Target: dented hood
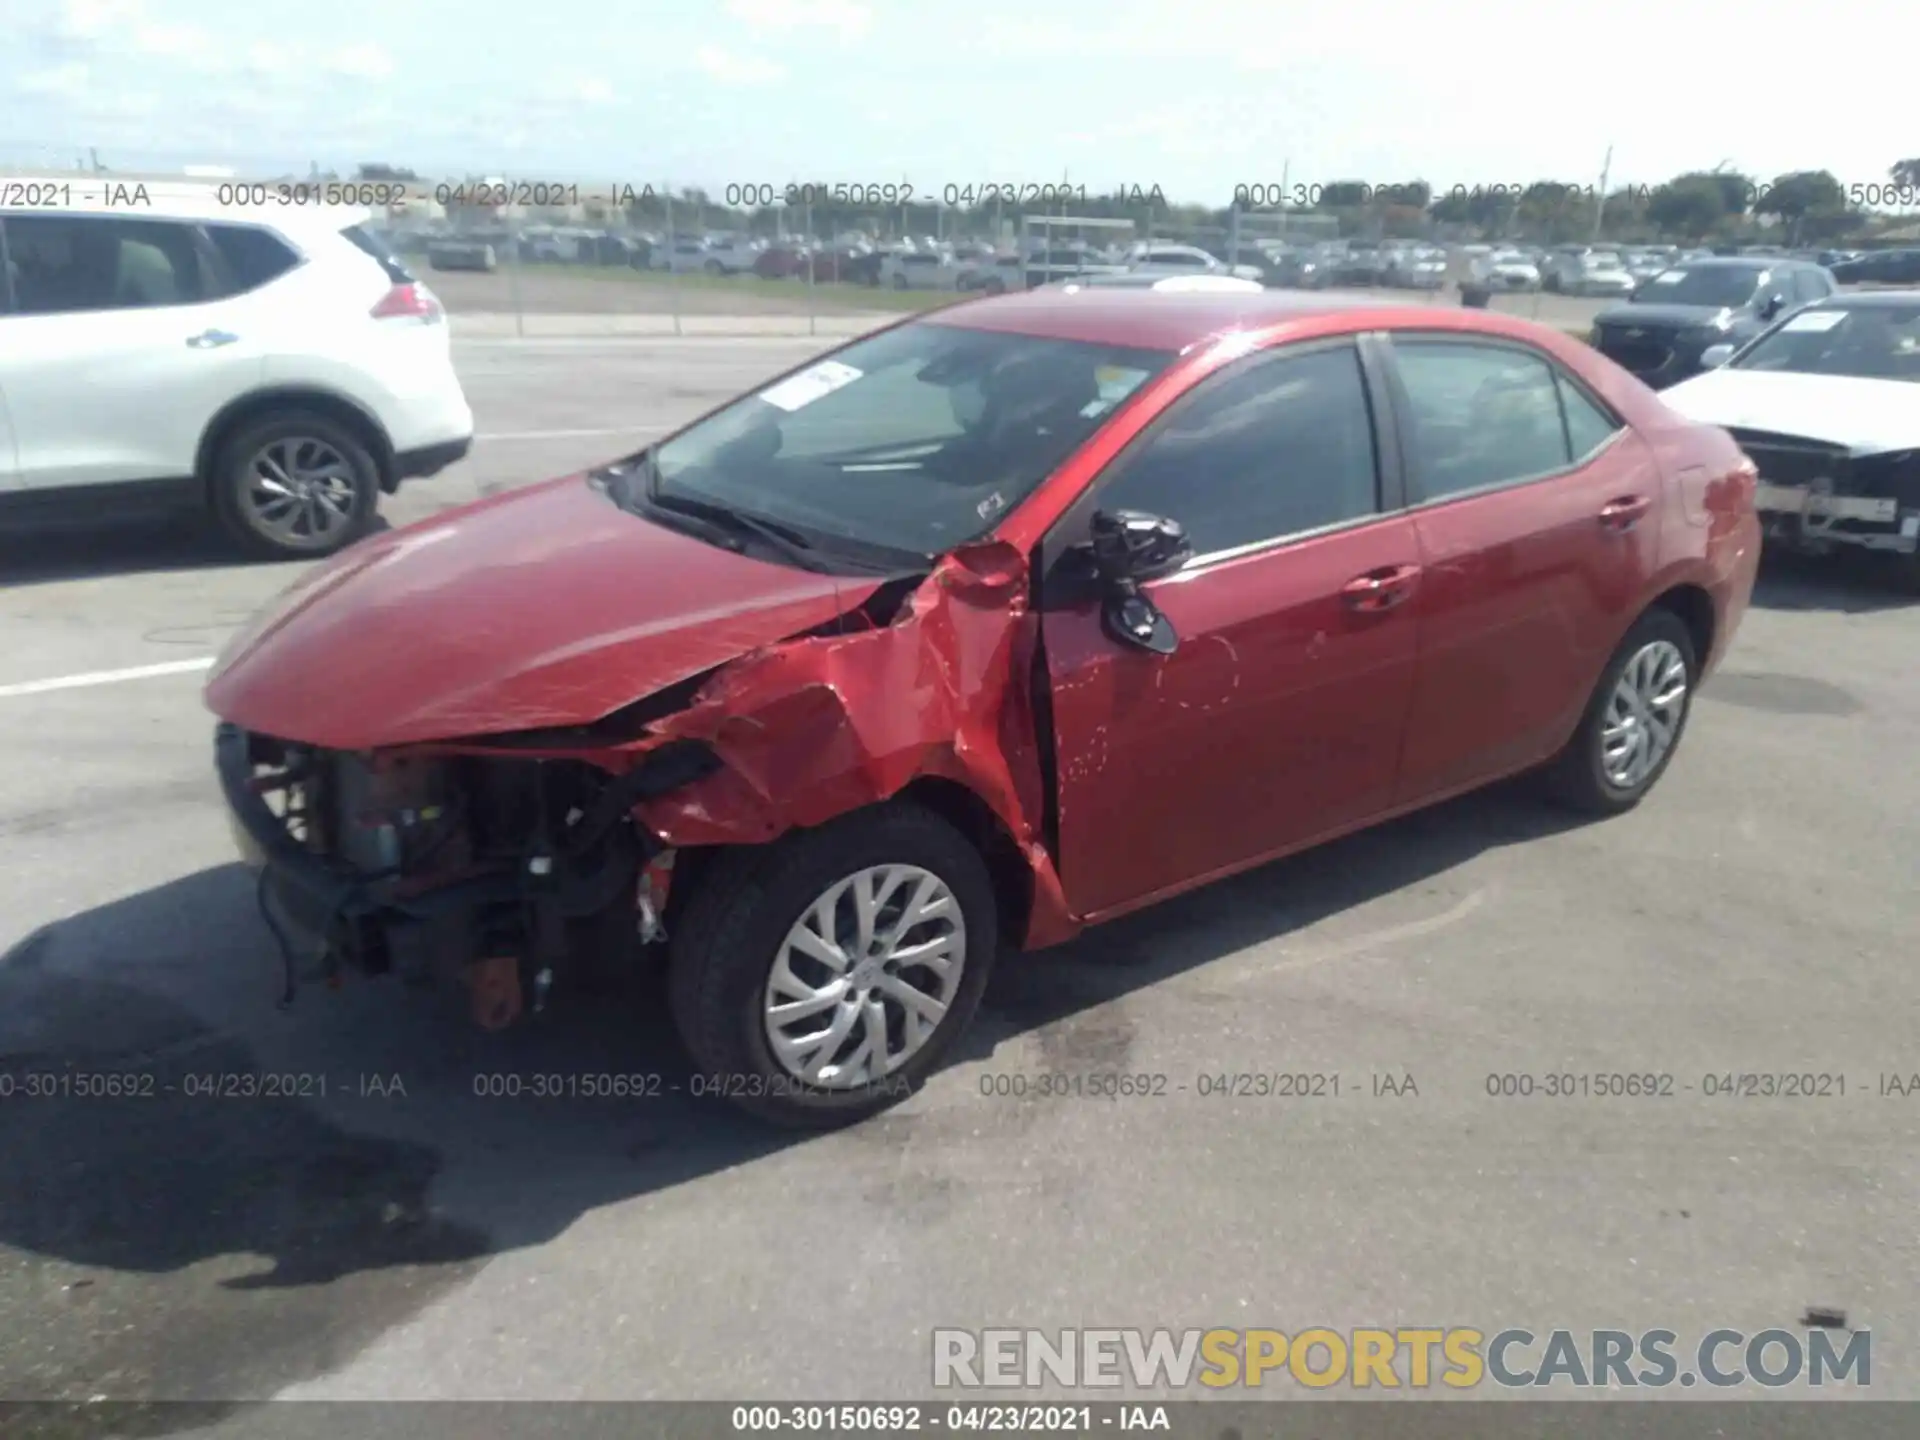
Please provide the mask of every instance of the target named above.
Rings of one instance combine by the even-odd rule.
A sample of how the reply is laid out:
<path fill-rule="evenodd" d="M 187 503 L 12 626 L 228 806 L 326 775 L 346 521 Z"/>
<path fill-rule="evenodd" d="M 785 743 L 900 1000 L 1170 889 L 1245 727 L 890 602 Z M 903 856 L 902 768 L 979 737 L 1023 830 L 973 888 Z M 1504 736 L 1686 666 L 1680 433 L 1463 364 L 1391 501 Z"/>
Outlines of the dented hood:
<path fill-rule="evenodd" d="M 206 688 L 206 702 L 217 715 L 246 729 L 327 748 L 355 750 L 590 722 L 664 687 L 820 624 L 869 597 L 880 581 L 807 572 L 735 554 L 624 512 L 579 476 L 504 494 L 360 544 L 312 570 L 253 619 L 219 659 Z"/>

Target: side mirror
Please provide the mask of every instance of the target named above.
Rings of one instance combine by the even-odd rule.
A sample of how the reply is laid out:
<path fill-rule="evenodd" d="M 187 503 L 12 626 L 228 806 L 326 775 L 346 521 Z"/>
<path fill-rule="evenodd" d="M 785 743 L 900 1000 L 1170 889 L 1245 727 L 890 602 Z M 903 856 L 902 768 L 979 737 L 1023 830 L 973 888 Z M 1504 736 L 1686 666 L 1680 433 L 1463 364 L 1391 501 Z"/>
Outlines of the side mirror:
<path fill-rule="evenodd" d="M 1700 363 L 1703 369 L 1714 369 L 1725 365 L 1738 348 L 1733 343 L 1719 342 L 1706 348 L 1701 354 Z"/>
<path fill-rule="evenodd" d="M 1117 642 L 1159 654 L 1172 654 L 1179 640 L 1170 622 L 1139 589 L 1142 584 L 1178 571 L 1192 556 L 1192 544 L 1183 527 L 1173 520 L 1138 511 L 1097 511 L 1091 519 L 1091 559 L 1106 593 L 1102 606 L 1103 628 Z"/>
<path fill-rule="evenodd" d="M 1784 295 L 1777 292 L 1768 296 L 1763 303 L 1759 311 L 1759 317 L 1765 321 L 1770 321 L 1786 307 L 1787 301 Z"/>

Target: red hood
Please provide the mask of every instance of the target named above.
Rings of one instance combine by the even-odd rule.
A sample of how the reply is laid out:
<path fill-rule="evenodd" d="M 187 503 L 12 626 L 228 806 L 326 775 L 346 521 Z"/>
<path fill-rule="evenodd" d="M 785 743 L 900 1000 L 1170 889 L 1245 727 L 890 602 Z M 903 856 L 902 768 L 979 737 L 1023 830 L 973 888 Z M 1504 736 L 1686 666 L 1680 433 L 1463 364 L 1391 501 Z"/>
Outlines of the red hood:
<path fill-rule="evenodd" d="M 262 611 L 223 653 L 206 688 L 206 702 L 217 715 L 246 729 L 333 749 L 354 750 L 591 722 L 658 689 L 825 622 L 869 596 L 879 582 L 806 572 L 737 555 L 622 512 L 578 476 L 504 494 L 357 545 L 311 571 Z"/>

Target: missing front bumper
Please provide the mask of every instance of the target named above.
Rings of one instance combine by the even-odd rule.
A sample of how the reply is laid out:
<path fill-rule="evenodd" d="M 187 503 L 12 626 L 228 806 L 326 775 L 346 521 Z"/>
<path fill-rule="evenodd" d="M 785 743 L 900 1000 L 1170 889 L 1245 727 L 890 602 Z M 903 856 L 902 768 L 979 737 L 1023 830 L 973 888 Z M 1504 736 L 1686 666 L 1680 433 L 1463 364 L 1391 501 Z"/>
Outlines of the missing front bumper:
<path fill-rule="evenodd" d="M 1837 545 L 1903 554 L 1920 552 L 1920 509 L 1902 509 L 1897 498 L 1849 495 L 1809 486 L 1788 486 L 1761 481 L 1756 488 L 1755 505 L 1768 538 L 1818 550 Z"/>

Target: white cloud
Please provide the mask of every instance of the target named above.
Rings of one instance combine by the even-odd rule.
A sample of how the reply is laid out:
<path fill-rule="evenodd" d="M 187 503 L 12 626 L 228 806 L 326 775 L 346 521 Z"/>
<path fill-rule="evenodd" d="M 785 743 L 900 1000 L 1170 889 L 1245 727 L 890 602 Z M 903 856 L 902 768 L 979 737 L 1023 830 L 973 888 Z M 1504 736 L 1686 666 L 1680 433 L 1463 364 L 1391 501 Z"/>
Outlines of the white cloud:
<path fill-rule="evenodd" d="M 784 33 L 804 29 L 822 29 L 834 31 L 844 40 L 857 38 L 867 33 L 872 21 L 872 9 L 858 0 L 727 0 L 726 13 L 757 31 Z"/>
<path fill-rule="evenodd" d="M 300 51 L 296 48 L 269 41 L 255 41 L 246 46 L 245 57 L 247 68 L 262 76 L 277 76 L 295 68 L 300 61 Z"/>
<path fill-rule="evenodd" d="M 396 68 L 392 57 L 382 46 L 372 42 L 362 42 L 333 52 L 324 59 L 325 68 L 336 74 L 368 79 L 382 79 L 390 77 Z"/>
<path fill-rule="evenodd" d="M 746 86 L 765 84 L 781 79 L 786 73 L 782 66 L 763 57 L 742 54 L 712 46 L 702 46 L 696 52 L 697 65 L 707 76 L 723 84 Z"/>
<path fill-rule="evenodd" d="M 68 62 L 26 75 L 18 82 L 22 93 L 71 100 L 81 98 L 89 86 L 89 66 L 79 62 Z"/>
<path fill-rule="evenodd" d="M 616 97 L 613 88 L 604 78 L 590 77 L 580 82 L 577 92 L 578 98 L 590 105 L 604 105 L 613 103 Z"/>
<path fill-rule="evenodd" d="M 218 61 L 219 53 L 215 38 L 208 32 L 194 25 L 149 24 L 137 26 L 133 33 L 133 48 L 144 55 L 198 64 Z"/>
<path fill-rule="evenodd" d="M 110 31 L 137 19 L 143 11 L 142 0 L 63 0 L 54 33 L 60 39 L 83 42 L 97 42 Z"/>

